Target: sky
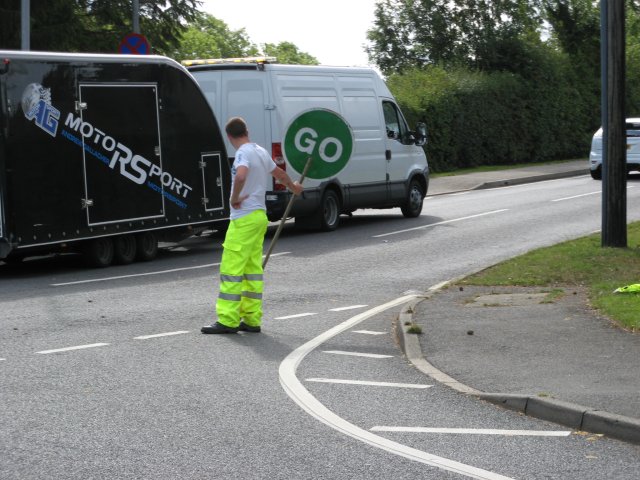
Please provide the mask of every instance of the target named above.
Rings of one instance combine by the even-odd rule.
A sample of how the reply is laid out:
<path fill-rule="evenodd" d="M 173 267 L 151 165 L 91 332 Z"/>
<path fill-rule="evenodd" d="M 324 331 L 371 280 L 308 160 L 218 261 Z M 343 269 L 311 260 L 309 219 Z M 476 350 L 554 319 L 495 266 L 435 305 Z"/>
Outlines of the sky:
<path fill-rule="evenodd" d="M 293 0 L 203 0 L 200 9 L 225 22 L 232 31 L 244 28 L 250 40 L 256 44 L 290 42 L 296 45 L 299 50 L 315 57 L 321 64 L 339 66 L 365 66 L 369 64 L 368 59 L 363 47 L 366 42 L 366 31 L 373 26 L 374 12 L 376 0 L 319 0 L 315 1 Z"/>

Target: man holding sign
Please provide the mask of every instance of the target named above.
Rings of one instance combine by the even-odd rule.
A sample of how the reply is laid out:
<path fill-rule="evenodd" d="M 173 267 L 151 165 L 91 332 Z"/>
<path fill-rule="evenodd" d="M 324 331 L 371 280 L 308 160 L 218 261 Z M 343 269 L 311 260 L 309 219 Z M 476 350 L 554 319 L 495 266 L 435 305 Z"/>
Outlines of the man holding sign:
<path fill-rule="evenodd" d="M 220 291 L 216 303 L 217 321 L 210 325 L 202 327 L 201 332 L 207 334 L 235 333 L 239 331 L 260 332 L 262 317 L 263 271 L 262 262 L 263 244 L 268 222 L 265 201 L 266 187 L 271 176 L 291 190 L 297 196 L 304 190 L 300 182 L 293 182 L 284 170 L 277 167 L 266 150 L 257 144 L 250 142 L 247 125 L 241 117 L 233 117 L 226 123 L 225 130 L 230 142 L 236 150 L 235 158 L 232 168 L 232 184 L 230 202 L 230 223 L 223 245 L 224 249 L 220 269 Z"/>

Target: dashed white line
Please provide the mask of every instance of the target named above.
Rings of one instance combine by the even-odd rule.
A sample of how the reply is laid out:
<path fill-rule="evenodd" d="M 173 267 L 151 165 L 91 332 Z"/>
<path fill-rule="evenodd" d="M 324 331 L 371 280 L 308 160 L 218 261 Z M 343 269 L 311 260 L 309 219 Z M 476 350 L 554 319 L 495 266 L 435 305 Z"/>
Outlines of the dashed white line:
<path fill-rule="evenodd" d="M 412 228 L 403 230 L 396 231 L 378 235 L 374 235 L 373 238 L 379 238 L 392 235 L 425 229 L 440 225 L 447 224 L 470 219 L 476 218 L 493 214 L 504 212 L 510 209 L 500 209 L 498 210 L 491 211 L 469 216 L 453 219 L 435 223 Z"/>
<path fill-rule="evenodd" d="M 556 437 L 563 437 L 571 435 L 571 431 L 550 431 L 528 430 L 482 429 L 460 428 L 437 428 L 415 427 L 374 426 L 370 431 L 383 432 L 423 433 L 454 434 L 483 435 L 525 436 Z"/>
<path fill-rule="evenodd" d="M 600 191 L 597 191 L 593 192 L 566 197 L 557 199 L 551 200 L 551 202 L 558 202 L 577 198 L 594 195 L 599 194 L 602 192 Z"/>
<path fill-rule="evenodd" d="M 401 388 L 420 389 L 424 389 L 433 387 L 433 385 L 421 384 L 413 384 L 397 383 L 387 382 L 365 381 L 354 380 L 338 379 L 316 378 L 309 378 L 305 381 L 312 382 L 341 384 L 355 385 L 374 386 Z"/>
<path fill-rule="evenodd" d="M 275 317 L 275 320 L 280 320 L 296 318 L 317 315 L 317 313 L 307 312 L 308 313 L 303 313 L 285 316 L 277 317 Z"/>
<path fill-rule="evenodd" d="M 362 330 L 356 330 L 352 333 L 356 333 L 368 335 L 384 335 L 388 333 L 386 332 L 376 331 Z"/>
<path fill-rule="evenodd" d="M 331 311 L 336 312 L 349 310 L 367 307 L 367 305 L 352 305 L 354 306 L 349 306 L 336 308 L 330 309 L 328 310 Z"/>
<path fill-rule="evenodd" d="M 58 349 L 46 350 L 35 352 L 37 354 L 47 354 L 63 352 L 71 351 L 76 350 L 86 349 L 105 346 L 109 345 L 109 343 L 93 343 L 95 344 L 90 344 L 60 348 Z"/>
<path fill-rule="evenodd" d="M 156 334 L 146 335 L 135 337 L 134 338 L 134 339 L 139 340 L 145 340 L 147 339 L 163 337 L 177 335 L 189 333 L 189 331 L 176 331 L 172 332 L 168 332 Z"/>
<path fill-rule="evenodd" d="M 169 273 L 207 268 L 218 266 L 221 264 L 219 263 L 214 263 L 189 267 L 185 267 L 149 272 L 135 274 L 115 276 L 69 282 L 50 284 L 50 286 L 57 287 L 83 284 L 100 282 L 132 278 L 147 276 L 158 275 Z M 270 256 L 273 257 L 289 254 L 290 252 L 279 252 Z"/>
<path fill-rule="evenodd" d="M 324 351 L 324 353 L 339 355 L 352 356 L 360 357 L 375 358 L 393 358 L 393 355 L 388 355 L 368 353 L 355 352 L 341 351 L 337 351 Z"/>

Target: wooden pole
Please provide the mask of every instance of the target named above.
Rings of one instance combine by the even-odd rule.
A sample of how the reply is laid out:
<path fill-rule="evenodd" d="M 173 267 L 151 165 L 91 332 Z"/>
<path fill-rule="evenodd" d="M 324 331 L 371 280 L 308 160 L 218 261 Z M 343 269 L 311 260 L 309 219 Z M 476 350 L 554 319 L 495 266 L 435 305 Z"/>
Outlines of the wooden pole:
<path fill-rule="evenodd" d="M 263 269 L 265 268 L 270 256 L 277 241 L 283 228 L 285 222 L 288 216 L 294 201 L 297 195 L 292 195 L 286 208 L 277 230 L 272 240 L 262 265 Z M 312 157 L 309 157 L 306 163 L 301 176 L 298 183 L 302 184 L 305 178 L 312 161 Z"/>

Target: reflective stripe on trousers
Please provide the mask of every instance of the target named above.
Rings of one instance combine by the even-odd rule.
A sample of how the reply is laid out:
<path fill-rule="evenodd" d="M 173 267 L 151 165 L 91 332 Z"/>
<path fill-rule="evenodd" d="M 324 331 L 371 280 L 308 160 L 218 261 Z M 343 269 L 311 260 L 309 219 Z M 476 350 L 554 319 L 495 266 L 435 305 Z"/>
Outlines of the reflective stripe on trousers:
<path fill-rule="evenodd" d="M 225 237 L 223 254 L 220 269 L 220 292 L 216 302 L 216 314 L 220 323 L 232 327 L 237 327 L 242 318 L 247 325 L 256 326 L 261 324 L 262 312 L 263 274 L 262 263 L 263 243 L 268 221 L 264 210 L 257 210 L 245 216 L 231 221 Z"/>

